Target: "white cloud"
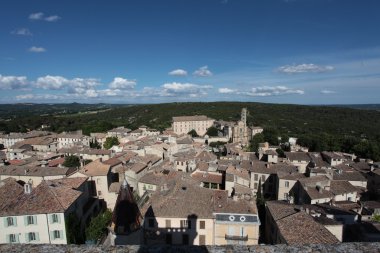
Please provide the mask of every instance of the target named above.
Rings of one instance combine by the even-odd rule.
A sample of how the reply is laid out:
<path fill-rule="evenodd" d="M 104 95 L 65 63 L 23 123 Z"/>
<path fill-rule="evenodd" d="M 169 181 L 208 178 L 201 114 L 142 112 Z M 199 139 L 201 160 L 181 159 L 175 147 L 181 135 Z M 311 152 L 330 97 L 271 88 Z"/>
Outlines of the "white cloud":
<path fill-rule="evenodd" d="M 27 77 L 23 76 L 4 76 L 0 75 L 0 89 L 5 90 L 11 90 L 27 88 L 29 84 Z"/>
<path fill-rule="evenodd" d="M 283 95 L 296 94 L 300 95 L 304 94 L 304 91 L 299 89 L 294 89 L 284 86 L 261 86 L 259 87 L 253 87 L 251 90 L 251 91 L 244 93 L 245 95 L 252 96 L 259 96 L 263 97 L 268 96 L 278 96 Z"/>
<path fill-rule="evenodd" d="M 187 76 L 187 71 L 182 69 L 178 69 L 174 70 L 168 73 L 169 75 L 176 76 Z"/>
<path fill-rule="evenodd" d="M 165 84 L 161 86 L 162 90 L 161 94 L 164 96 L 172 96 L 183 95 L 187 95 L 191 97 L 197 97 L 207 95 L 207 90 L 212 88 L 212 86 L 208 85 L 200 85 L 189 83 L 180 83 L 175 82 L 171 83 L 165 83 Z"/>
<path fill-rule="evenodd" d="M 29 48 L 29 52 L 39 53 L 46 52 L 46 49 L 42 47 L 31 46 L 33 47 Z"/>
<path fill-rule="evenodd" d="M 213 74 L 208 68 L 208 66 L 202 66 L 204 67 L 200 67 L 198 70 L 194 71 L 193 75 L 195 76 L 202 77 L 208 77 L 213 75 Z"/>
<path fill-rule="evenodd" d="M 15 98 L 18 100 L 29 100 L 27 101 L 36 100 L 58 100 L 63 98 L 65 97 L 61 95 L 47 94 L 25 94 L 21 95 L 17 95 Z"/>
<path fill-rule="evenodd" d="M 132 93 L 127 96 L 140 97 L 171 97 L 180 99 L 185 98 L 189 98 L 201 97 L 207 95 L 207 91 L 213 87 L 209 85 L 200 85 L 189 83 L 180 83 L 174 82 L 172 83 L 166 83 L 158 88 L 148 87 L 144 87 L 142 91 Z"/>
<path fill-rule="evenodd" d="M 319 73 L 326 72 L 334 70 L 334 67 L 332 66 L 324 66 L 313 64 L 312 63 L 310 64 L 288 65 L 282 66 L 277 69 L 278 72 L 287 73 L 287 74 L 306 73 L 310 72 L 315 73 Z"/>
<path fill-rule="evenodd" d="M 64 88 L 68 83 L 68 81 L 66 78 L 59 76 L 54 76 L 47 75 L 47 76 L 38 78 L 35 83 L 36 87 L 44 89 L 57 90 Z"/>
<path fill-rule="evenodd" d="M 57 21 L 62 18 L 56 15 L 52 15 L 54 16 L 49 16 L 44 19 L 45 21 L 52 22 L 53 22 Z"/>
<path fill-rule="evenodd" d="M 219 93 L 226 94 L 232 94 L 237 92 L 236 90 L 228 88 L 219 88 L 218 91 Z"/>
<path fill-rule="evenodd" d="M 94 78 L 80 78 L 68 79 L 64 77 L 60 76 L 52 76 L 48 75 L 44 77 L 39 77 L 34 83 L 37 88 L 47 89 L 52 90 L 60 90 L 68 87 L 68 92 L 71 94 L 88 94 L 93 96 L 94 94 L 93 90 L 100 84 L 99 80 Z"/>
<path fill-rule="evenodd" d="M 39 20 L 43 19 L 44 14 L 41 12 L 37 12 L 39 13 L 33 13 L 29 15 L 29 19 L 32 20 Z"/>
<path fill-rule="evenodd" d="M 112 89 L 134 89 L 134 88 L 136 85 L 136 80 L 131 80 L 125 79 L 121 77 L 115 77 L 113 81 L 109 84 L 109 88 Z"/>
<path fill-rule="evenodd" d="M 11 34 L 25 36 L 30 36 L 34 35 L 30 32 L 30 30 L 26 28 L 21 28 L 17 29 L 11 32 Z"/>
<path fill-rule="evenodd" d="M 258 87 L 254 87 L 247 91 L 240 91 L 235 89 L 225 88 L 220 88 L 219 87 L 218 92 L 222 94 L 232 94 L 249 96 L 260 97 L 273 96 L 277 96 L 295 94 L 301 95 L 304 94 L 304 91 L 299 89 L 294 89 L 284 86 L 260 86 Z"/>
<path fill-rule="evenodd" d="M 32 20 L 43 20 L 49 22 L 53 22 L 57 21 L 62 18 L 61 17 L 57 15 L 45 16 L 45 14 L 41 12 L 37 12 L 39 13 L 33 13 L 29 15 L 29 19 Z"/>
<path fill-rule="evenodd" d="M 321 90 L 321 93 L 324 94 L 333 94 L 337 92 L 330 90 L 323 89 L 325 90 Z"/>

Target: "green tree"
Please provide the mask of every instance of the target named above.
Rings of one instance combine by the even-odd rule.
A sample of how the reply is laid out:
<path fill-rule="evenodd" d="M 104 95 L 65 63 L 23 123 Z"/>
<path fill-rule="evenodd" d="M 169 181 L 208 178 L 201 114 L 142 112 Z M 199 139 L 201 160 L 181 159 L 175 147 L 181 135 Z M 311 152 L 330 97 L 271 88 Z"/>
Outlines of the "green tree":
<path fill-rule="evenodd" d="M 109 149 L 115 145 L 119 145 L 119 142 L 117 137 L 107 137 L 105 143 L 104 142 L 104 147 L 105 149 Z"/>
<path fill-rule="evenodd" d="M 99 142 L 95 139 L 94 141 L 90 141 L 90 148 L 99 149 L 101 149 L 101 146 Z"/>
<path fill-rule="evenodd" d="M 279 138 L 278 140 L 279 134 L 279 133 L 276 128 L 270 127 L 266 128 L 264 128 L 263 135 L 264 135 L 264 139 L 267 143 L 268 142 L 273 145 L 278 145 L 279 143 Z"/>
<path fill-rule="evenodd" d="M 259 143 L 263 143 L 264 141 L 264 135 L 261 133 L 257 133 L 259 134 L 254 135 L 250 142 L 250 145 L 249 150 L 253 152 L 257 152 L 258 151 Z"/>
<path fill-rule="evenodd" d="M 63 166 L 68 167 L 79 167 L 80 165 L 80 161 L 79 157 L 71 155 L 72 156 L 69 156 L 65 157 L 65 162 L 64 160 Z"/>
<path fill-rule="evenodd" d="M 374 214 L 372 219 L 375 221 L 380 222 L 380 214 Z"/>
<path fill-rule="evenodd" d="M 279 157 L 285 157 L 284 150 L 280 148 L 275 150 L 277 151 L 275 152 L 277 152 Z"/>
<path fill-rule="evenodd" d="M 212 126 L 208 128 L 206 134 L 209 136 L 218 136 L 218 129 L 216 127 Z"/>
<path fill-rule="evenodd" d="M 66 220 L 65 218 L 66 235 L 68 244 L 83 244 L 84 242 L 83 235 L 81 235 L 80 230 L 80 222 L 75 213 L 70 213 L 67 218 Z"/>
<path fill-rule="evenodd" d="M 85 232 L 86 236 L 86 240 L 95 240 L 95 241 L 101 238 L 103 234 L 107 231 L 107 227 L 110 223 L 112 218 L 112 213 L 108 208 L 107 210 L 99 214 L 95 217 L 91 219 L 90 225 L 86 228 Z"/>
<path fill-rule="evenodd" d="M 199 136 L 195 130 L 193 129 L 191 130 L 186 134 L 192 135 L 190 136 L 194 137 L 198 137 Z"/>

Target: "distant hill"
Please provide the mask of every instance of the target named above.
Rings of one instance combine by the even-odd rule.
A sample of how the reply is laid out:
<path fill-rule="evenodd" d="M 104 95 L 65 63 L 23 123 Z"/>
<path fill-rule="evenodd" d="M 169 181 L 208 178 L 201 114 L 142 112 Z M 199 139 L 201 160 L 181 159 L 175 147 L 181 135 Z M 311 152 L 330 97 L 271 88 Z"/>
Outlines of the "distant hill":
<path fill-rule="evenodd" d="M 329 106 L 337 107 L 350 108 L 354 109 L 371 110 L 376 110 L 380 111 L 380 104 L 349 104 L 345 105 L 331 105 Z"/>
<path fill-rule="evenodd" d="M 134 129 L 141 125 L 163 130 L 171 125 L 172 116 L 189 115 L 206 115 L 217 120 L 234 121 L 239 120 L 241 109 L 247 107 L 249 114 L 247 118 L 248 123 L 270 129 L 273 134 L 286 138 L 290 137 L 298 137 L 301 144 L 311 147 L 311 150 L 340 150 L 348 152 L 356 145 L 367 145 L 357 152 L 363 153 L 367 157 L 377 157 L 370 154 L 378 152 L 380 161 L 380 112 L 376 110 L 364 110 L 362 106 L 354 105 L 357 109 L 353 109 L 349 106 L 315 106 L 280 104 L 253 103 L 239 102 L 215 102 L 205 103 L 198 102 L 194 103 L 173 103 L 140 105 L 76 104 L 60 104 L 44 105 L 40 104 L 28 105 L 1 105 L 0 116 L 3 120 L 0 123 L 0 131 L 24 131 L 38 128 L 43 124 L 50 124 L 50 130 L 58 132 L 82 129 L 87 135 L 91 132 L 103 132 L 117 126 L 124 126 Z M 362 144 L 362 139 L 370 141 Z"/>

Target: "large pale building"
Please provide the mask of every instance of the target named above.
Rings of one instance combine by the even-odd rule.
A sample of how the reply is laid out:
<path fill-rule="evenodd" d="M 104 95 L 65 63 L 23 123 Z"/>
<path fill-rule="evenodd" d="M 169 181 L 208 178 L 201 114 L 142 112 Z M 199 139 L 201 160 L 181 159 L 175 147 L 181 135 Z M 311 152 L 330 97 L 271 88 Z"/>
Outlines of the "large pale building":
<path fill-rule="evenodd" d="M 172 126 L 174 133 L 179 135 L 182 134 L 186 134 L 192 130 L 196 131 L 198 135 L 202 136 L 206 134 L 208 128 L 212 126 L 213 125 L 215 120 L 207 117 L 208 116 L 202 115 L 197 115 L 195 116 L 187 116 L 173 117 L 173 121 Z"/>
<path fill-rule="evenodd" d="M 229 198 L 227 191 L 221 190 L 212 190 L 199 186 L 199 182 L 193 183 L 182 177 L 174 183 L 160 185 L 142 210 L 145 215 L 143 228 L 144 230 L 144 242 L 148 244 L 172 244 L 195 245 L 228 245 L 232 244 L 247 245 L 253 245 L 258 244 L 259 230 L 260 223 L 256 206 L 254 199 L 245 199 Z"/>
<path fill-rule="evenodd" d="M 42 181 L 35 189 L 31 184 L 27 183 L 22 186 L 13 178 L 8 178 L 0 182 L 0 244 L 9 243 L 50 244 L 66 244 L 71 243 L 72 228 L 67 227 L 66 224 L 71 217 L 76 217 L 77 222 L 73 225 L 79 229 L 78 234 L 83 236 L 85 225 L 89 223 L 94 211 L 99 209 L 98 201 L 90 197 L 87 186 L 87 178 L 63 179 L 47 181 Z"/>

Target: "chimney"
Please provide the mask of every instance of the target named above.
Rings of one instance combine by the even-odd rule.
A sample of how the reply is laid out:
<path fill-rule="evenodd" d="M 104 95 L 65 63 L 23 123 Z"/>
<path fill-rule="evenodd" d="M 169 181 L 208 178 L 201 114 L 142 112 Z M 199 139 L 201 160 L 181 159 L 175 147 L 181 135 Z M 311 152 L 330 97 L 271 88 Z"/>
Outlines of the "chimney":
<path fill-rule="evenodd" d="M 32 182 L 30 179 L 28 182 L 24 184 L 24 193 L 26 194 L 30 194 L 32 190 Z"/>

